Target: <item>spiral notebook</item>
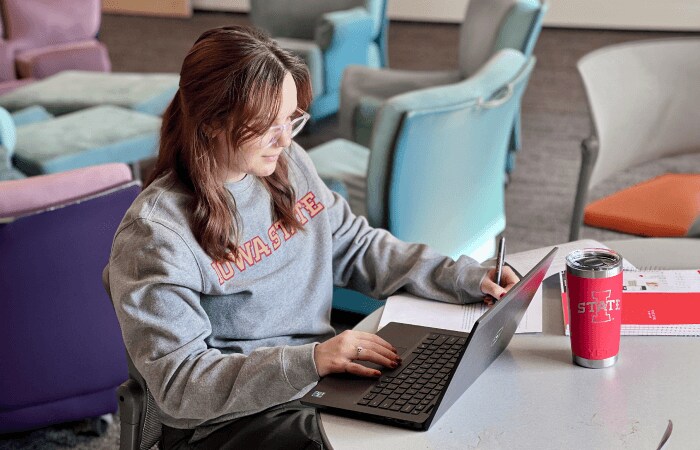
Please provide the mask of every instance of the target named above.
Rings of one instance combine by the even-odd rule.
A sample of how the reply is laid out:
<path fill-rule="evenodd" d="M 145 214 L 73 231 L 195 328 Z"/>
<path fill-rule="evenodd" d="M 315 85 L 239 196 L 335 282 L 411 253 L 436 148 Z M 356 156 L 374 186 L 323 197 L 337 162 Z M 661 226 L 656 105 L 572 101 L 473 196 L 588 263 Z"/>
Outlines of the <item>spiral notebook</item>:
<path fill-rule="evenodd" d="M 624 270 L 623 275 L 622 316 L 621 335 L 662 335 L 685 336 L 700 336 L 700 270 Z M 568 297 L 566 291 L 566 279 L 565 272 L 559 272 L 565 333 L 569 335 Z"/>

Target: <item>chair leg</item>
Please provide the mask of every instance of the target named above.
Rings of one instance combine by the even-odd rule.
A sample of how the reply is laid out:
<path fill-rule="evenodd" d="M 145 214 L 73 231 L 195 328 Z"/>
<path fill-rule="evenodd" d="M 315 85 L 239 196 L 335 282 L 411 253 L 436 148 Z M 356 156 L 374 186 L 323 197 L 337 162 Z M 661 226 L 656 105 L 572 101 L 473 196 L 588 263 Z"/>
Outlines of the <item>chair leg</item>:
<path fill-rule="evenodd" d="M 140 161 L 136 161 L 131 163 L 130 162 L 130 166 L 132 171 L 133 179 L 136 181 L 141 181 L 141 170 Z"/>
<path fill-rule="evenodd" d="M 597 137 L 592 136 L 582 141 L 581 150 L 582 159 L 574 206 L 572 214 L 569 241 L 579 240 L 580 230 L 582 225 L 585 205 L 586 204 L 591 174 L 597 158 L 599 146 Z"/>

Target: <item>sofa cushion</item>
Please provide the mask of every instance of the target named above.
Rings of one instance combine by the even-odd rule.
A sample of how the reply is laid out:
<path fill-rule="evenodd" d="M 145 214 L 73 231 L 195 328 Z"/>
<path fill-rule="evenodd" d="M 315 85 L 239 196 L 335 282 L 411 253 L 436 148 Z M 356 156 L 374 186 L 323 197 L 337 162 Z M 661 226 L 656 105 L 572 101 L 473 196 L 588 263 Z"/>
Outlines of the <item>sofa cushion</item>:
<path fill-rule="evenodd" d="M 686 236 L 700 216 L 700 174 L 665 174 L 635 185 L 593 202 L 585 208 L 584 221 L 587 225 L 638 235 L 654 237 Z"/>
<path fill-rule="evenodd" d="M 339 186 L 338 192 L 347 199 L 351 209 L 356 215 L 366 216 L 367 207 L 366 203 L 367 189 L 367 171 L 369 162 L 370 150 L 353 142 L 342 139 L 335 139 L 309 150 L 309 155 L 322 179 L 330 186 Z M 334 182 L 329 183 L 330 179 Z"/>
<path fill-rule="evenodd" d="M 157 155 L 157 144 L 161 121 L 158 117 L 113 106 L 100 106 L 68 114 L 51 120 L 18 127 L 14 161 L 17 168 L 28 175 L 58 172 L 87 166 L 112 162 L 130 163 Z"/>
<path fill-rule="evenodd" d="M 0 97 L 0 106 L 12 111 L 34 105 L 41 105 L 53 114 L 59 115 L 98 105 L 114 105 L 136 110 L 146 112 L 156 112 L 160 114 L 171 101 L 179 85 L 179 74 L 158 74 L 112 73 L 84 71 L 64 71 L 33 83 L 19 88 Z M 153 104 L 154 99 L 158 100 L 157 104 Z"/>

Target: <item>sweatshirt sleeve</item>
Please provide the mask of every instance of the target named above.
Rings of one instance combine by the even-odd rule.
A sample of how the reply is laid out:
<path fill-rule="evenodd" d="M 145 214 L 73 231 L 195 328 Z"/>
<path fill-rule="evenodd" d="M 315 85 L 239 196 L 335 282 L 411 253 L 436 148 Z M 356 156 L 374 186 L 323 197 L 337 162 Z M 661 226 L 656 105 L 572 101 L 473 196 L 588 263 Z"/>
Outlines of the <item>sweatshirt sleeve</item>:
<path fill-rule="evenodd" d="M 356 290 L 374 298 L 383 299 L 396 292 L 402 290 L 421 297 L 452 303 L 470 303 L 482 301 L 483 295 L 480 285 L 489 268 L 480 266 L 478 262 L 466 256 L 460 256 L 456 261 L 433 250 L 427 245 L 403 242 L 384 229 L 371 227 L 364 216 L 356 216 L 342 197 L 328 189 L 319 177 L 311 160 L 302 149 L 298 149 L 299 159 L 308 171 L 313 183 L 318 183 L 320 192 L 328 213 L 333 236 L 333 273 L 335 285 Z"/>
<path fill-rule="evenodd" d="M 160 409 L 169 416 L 179 420 L 188 420 L 194 426 L 225 415 L 232 417 L 254 413 L 298 397 L 318 379 L 313 357 L 315 344 L 257 349 L 248 355 L 236 354 L 222 354 L 218 349 L 208 348 L 205 340 L 212 332 L 210 321 L 200 302 L 203 283 L 202 272 L 193 254 L 181 236 L 166 224 L 155 223 L 145 219 L 137 219 L 120 230 L 115 239 L 105 281 L 110 292 L 121 327 L 126 348 L 139 372 L 144 378 Z"/>

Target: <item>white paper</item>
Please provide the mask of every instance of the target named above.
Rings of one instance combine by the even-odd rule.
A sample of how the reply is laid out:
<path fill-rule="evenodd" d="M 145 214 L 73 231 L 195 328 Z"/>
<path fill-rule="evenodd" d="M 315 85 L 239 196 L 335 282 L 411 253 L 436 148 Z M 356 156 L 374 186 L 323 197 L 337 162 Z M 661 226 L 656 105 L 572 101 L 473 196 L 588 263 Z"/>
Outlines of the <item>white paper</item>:
<path fill-rule="evenodd" d="M 387 299 L 379 325 L 380 329 L 390 322 L 398 322 L 457 331 L 470 332 L 475 322 L 489 309 L 483 302 L 464 305 L 453 304 L 424 299 L 410 294 L 400 294 L 391 296 Z M 515 333 L 542 332 L 542 287 L 540 286 Z"/>
<path fill-rule="evenodd" d="M 563 271 L 566 269 L 566 256 L 572 251 L 587 248 L 610 248 L 600 242 L 588 239 L 584 239 L 557 245 L 558 250 L 552 263 L 545 276 L 545 278 Z M 506 255 L 505 261 L 523 275 L 530 271 L 554 246 L 550 246 L 518 253 L 511 255 Z M 623 258 L 623 270 L 633 270 L 636 268 L 631 263 Z"/>
<path fill-rule="evenodd" d="M 623 289 L 630 292 L 667 293 L 700 292 L 700 271 L 696 270 L 650 270 L 648 271 L 628 271 L 624 273 Z"/>

